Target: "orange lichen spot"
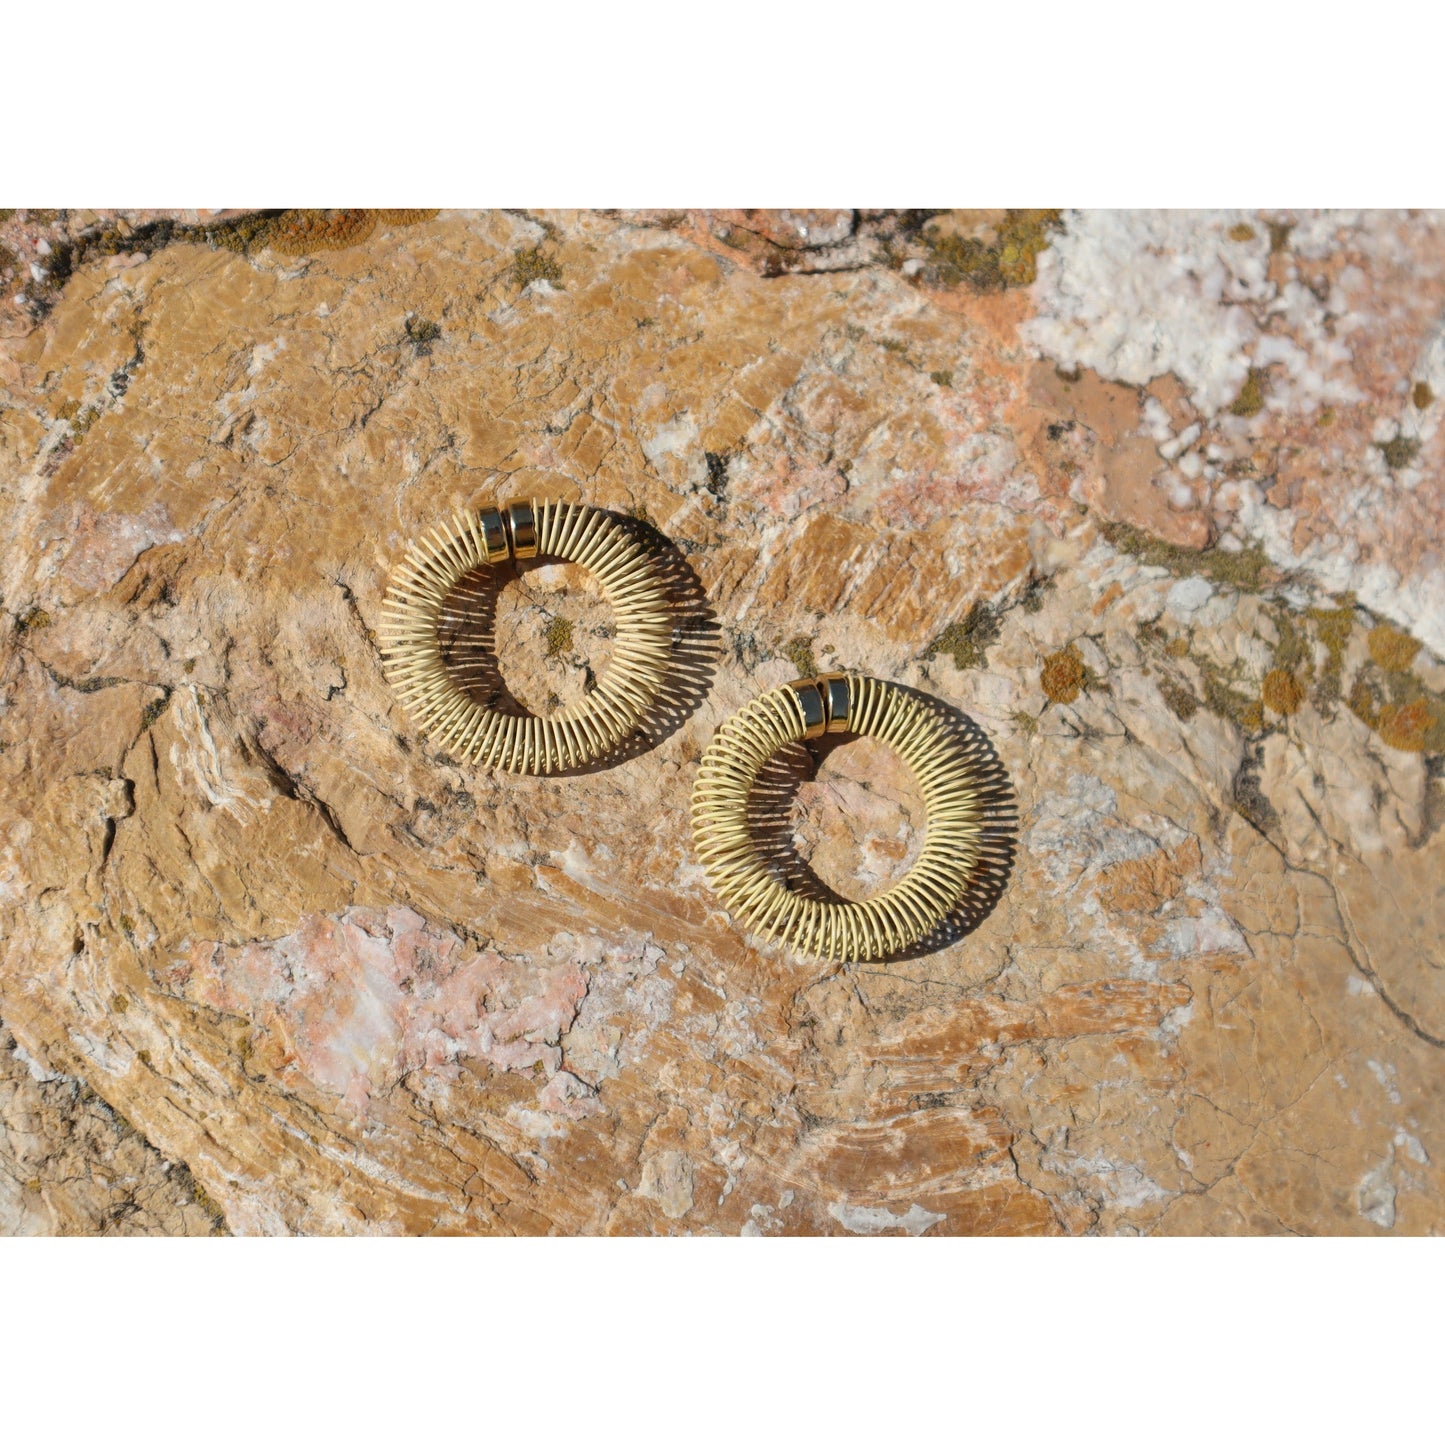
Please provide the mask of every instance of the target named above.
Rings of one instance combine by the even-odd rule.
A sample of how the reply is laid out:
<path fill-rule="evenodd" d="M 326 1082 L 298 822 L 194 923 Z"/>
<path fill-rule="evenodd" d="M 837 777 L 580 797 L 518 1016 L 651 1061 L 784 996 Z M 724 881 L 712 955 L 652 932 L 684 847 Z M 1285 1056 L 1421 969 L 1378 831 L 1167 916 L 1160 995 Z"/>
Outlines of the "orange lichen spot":
<path fill-rule="evenodd" d="M 1415 384 L 1411 393 L 1414 406 L 1420 410 L 1425 410 L 1436 400 L 1433 390 L 1428 383 L 1422 380 Z"/>
<path fill-rule="evenodd" d="M 373 214 L 380 225 L 411 225 L 434 219 L 439 213 L 438 207 L 428 209 L 375 209 Z"/>
<path fill-rule="evenodd" d="M 356 244 L 369 236 L 377 223 L 375 213 L 364 209 L 298 209 L 289 211 L 279 217 L 266 238 L 266 244 L 283 254 L 302 255 L 317 251 L 342 248 Z"/>
<path fill-rule="evenodd" d="M 1386 704 L 1380 709 L 1377 729 L 1380 739 L 1391 747 L 1404 751 L 1419 752 L 1424 750 L 1427 737 L 1435 721 L 1429 703 L 1422 698 L 1401 706 Z"/>
<path fill-rule="evenodd" d="M 1247 223 L 1241 222 L 1231 227 L 1228 232 L 1228 238 L 1239 243 L 1255 239 L 1256 235 L 1254 228 Z"/>
<path fill-rule="evenodd" d="M 378 225 L 410 225 L 435 217 L 436 210 L 371 209 L 353 208 L 349 209 L 294 209 L 278 212 L 256 212 L 216 227 L 193 228 L 184 234 L 202 234 L 214 244 L 244 255 L 270 247 L 283 254 L 299 255 L 351 246 L 367 239 Z"/>
<path fill-rule="evenodd" d="M 1071 645 L 1046 657 L 1041 668 L 1040 681 L 1045 695 L 1052 701 L 1064 704 L 1071 703 L 1077 699 L 1085 683 L 1086 669 L 1075 648 Z"/>
<path fill-rule="evenodd" d="M 1305 697 L 1305 690 L 1293 672 L 1282 668 L 1273 668 L 1265 675 L 1262 685 L 1262 700 L 1264 705 L 1273 711 L 1285 716 L 1291 715 L 1298 711 Z"/>
<path fill-rule="evenodd" d="M 1372 629 L 1366 637 L 1371 658 L 1385 671 L 1404 671 L 1408 669 L 1421 645 L 1419 641 L 1389 624 L 1380 624 Z"/>

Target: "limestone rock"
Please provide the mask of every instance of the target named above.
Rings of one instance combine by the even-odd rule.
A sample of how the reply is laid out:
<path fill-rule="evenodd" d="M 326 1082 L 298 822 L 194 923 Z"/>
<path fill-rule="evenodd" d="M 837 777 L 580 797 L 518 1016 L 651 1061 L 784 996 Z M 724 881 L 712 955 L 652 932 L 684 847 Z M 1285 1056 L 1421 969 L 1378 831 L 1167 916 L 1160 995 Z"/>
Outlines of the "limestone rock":
<path fill-rule="evenodd" d="M 4 1229 L 203 1231 L 266 1233 L 1433 1233 L 1443 1228 L 1445 685 L 1441 537 L 1443 223 L 1430 215 L 767 212 L 126 214 L 16 212 L 0 219 L 7 304 L 0 342 L 0 489 L 11 534 L 0 567 L 0 985 Z M 986 731 L 1017 799 L 1017 824 L 952 938 L 881 965 L 823 967 L 738 932 L 708 889 L 691 851 L 685 806 L 700 754 L 719 722 L 763 688 L 834 666 L 868 672 L 933 694 Z M 413 729 L 382 678 L 374 637 L 388 571 L 413 536 L 462 505 L 536 493 L 607 506 L 655 543 L 677 593 L 679 687 L 614 766 L 559 778 L 511 778 L 460 765 Z M 860 897 L 900 875 L 920 846 L 918 794 L 888 756 L 855 743 L 796 757 L 777 806 L 781 844 L 827 888 Z M 500 680 L 532 709 L 574 701 L 609 655 L 609 609 L 574 570 L 537 566 L 497 598 Z"/>

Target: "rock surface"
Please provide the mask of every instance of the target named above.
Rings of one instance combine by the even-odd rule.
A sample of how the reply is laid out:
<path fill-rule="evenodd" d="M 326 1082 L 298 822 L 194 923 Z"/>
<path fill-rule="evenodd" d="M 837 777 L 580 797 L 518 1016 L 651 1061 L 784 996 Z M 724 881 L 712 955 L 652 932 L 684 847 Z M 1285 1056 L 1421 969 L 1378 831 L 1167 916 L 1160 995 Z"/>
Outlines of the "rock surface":
<path fill-rule="evenodd" d="M 1444 1227 L 1445 515 L 1445 221 L 1428 215 L 771 212 L 16 213 L 0 221 L 0 490 L 12 535 L 0 571 L 0 1229 L 149 1232 L 246 1233 L 1437 1233 Z M 931 693 L 985 728 L 1018 797 L 1016 852 L 1002 897 L 981 901 L 961 938 L 879 966 L 822 967 L 742 935 L 722 914 L 691 854 L 685 807 L 699 757 L 717 724 L 761 689 L 831 666 L 869 672 Z M 677 584 L 679 688 L 615 766 L 561 779 L 512 778 L 457 765 L 412 728 L 381 677 L 374 637 L 388 571 L 411 537 L 461 505 L 532 493 L 584 499 L 633 519 Z M 855 742 L 798 765 L 777 806 L 795 855 L 840 894 L 864 897 L 906 869 L 921 839 L 917 792 L 887 755 Z M 501 676 L 534 709 L 577 698 L 608 655 L 608 609 L 572 571 L 538 566 L 496 598 Z"/>

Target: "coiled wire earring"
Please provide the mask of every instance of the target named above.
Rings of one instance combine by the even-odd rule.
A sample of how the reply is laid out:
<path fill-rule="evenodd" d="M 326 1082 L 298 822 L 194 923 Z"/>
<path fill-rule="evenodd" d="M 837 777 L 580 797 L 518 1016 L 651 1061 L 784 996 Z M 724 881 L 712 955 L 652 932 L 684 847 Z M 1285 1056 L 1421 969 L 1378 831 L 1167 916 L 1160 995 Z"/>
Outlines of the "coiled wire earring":
<path fill-rule="evenodd" d="M 468 760 L 515 773 L 549 773 L 596 761 L 628 736 L 661 688 L 673 640 L 667 593 L 642 548 L 606 513 L 583 504 L 513 500 L 504 506 L 462 511 L 412 545 L 392 575 L 379 630 L 384 672 L 413 720 L 437 745 Z M 554 557 L 586 567 L 597 579 L 615 614 L 616 634 L 611 660 L 582 704 L 542 716 L 505 714 L 477 704 L 458 684 L 444 661 L 439 632 L 458 583 L 477 568 L 533 557 Z"/>
<path fill-rule="evenodd" d="M 973 764 L 963 744 L 946 728 L 943 718 L 920 699 L 885 681 L 854 674 L 835 673 L 796 681 L 760 695 L 720 727 L 704 754 L 690 804 L 695 847 L 709 881 L 736 919 L 766 937 L 774 937 L 805 954 L 840 961 L 876 959 L 898 951 L 929 934 L 961 900 L 980 847 L 985 805 Z M 888 890 L 868 900 L 834 902 L 805 897 L 791 890 L 760 857 L 748 824 L 748 797 L 767 760 L 789 743 L 827 734 L 848 733 L 875 738 L 893 748 L 918 778 L 928 814 L 922 853 L 907 874 Z"/>

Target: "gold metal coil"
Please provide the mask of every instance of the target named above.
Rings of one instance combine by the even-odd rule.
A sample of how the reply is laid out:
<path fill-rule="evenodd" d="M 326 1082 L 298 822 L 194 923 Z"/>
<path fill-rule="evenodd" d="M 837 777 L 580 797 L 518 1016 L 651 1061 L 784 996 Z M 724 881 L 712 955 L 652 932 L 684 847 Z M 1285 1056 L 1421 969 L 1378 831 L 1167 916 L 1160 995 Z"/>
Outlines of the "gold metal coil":
<path fill-rule="evenodd" d="M 980 779 L 965 747 L 923 701 L 884 681 L 854 674 L 834 674 L 777 687 L 755 699 L 720 727 L 703 756 L 691 803 L 694 845 L 707 877 L 735 918 L 745 926 L 812 956 L 842 961 L 880 958 L 908 947 L 941 924 L 962 898 L 980 847 L 986 808 Z M 924 848 L 908 874 L 885 892 L 860 902 L 834 902 L 805 897 L 789 889 L 759 855 L 748 825 L 748 797 L 766 761 L 787 744 L 823 734 L 824 729 L 873 737 L 893 748 L 917 777 L 927 808 Z"/>
<path fill-rule="evenodd" d="M 518 559 L 529 559 L 538 555 L 539 545 L 534 506 L 526 502 L 513 501 L 507 505 L 506 518 L 514 556 Z"/>
<path fill-rule="evenodd" d="M 533 501 L 462 511 L 415 542 L 392 572 L 379 629 L 384 672 L 416 725 L 443 748 L 470 761 L 516 773 L 551 773 L 593 762 L 627 738 L 663 684 L 672 644 L 670 609 L 664 587 L 644 551 L 607 514 L 584 504 Z M 587 568 L 596 577 L 615 615 L 616 633 L 611 661 L 584 702 L 543 717 L 507 715 L 478 705 L 458 685 L 443 660 L 438 626 L 448 598 L 468 573 L 511 557 L 554 556 Z"/>

